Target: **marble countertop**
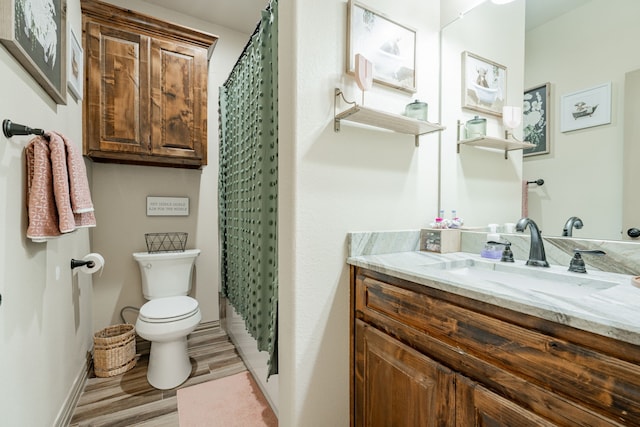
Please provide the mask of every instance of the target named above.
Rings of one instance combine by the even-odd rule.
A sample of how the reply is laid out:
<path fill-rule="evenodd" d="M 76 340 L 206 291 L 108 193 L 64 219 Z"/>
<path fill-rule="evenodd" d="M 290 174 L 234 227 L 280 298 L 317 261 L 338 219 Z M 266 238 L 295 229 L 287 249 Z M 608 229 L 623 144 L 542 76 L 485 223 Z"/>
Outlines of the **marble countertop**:
<path fill-rule="evenodd" d="M 524 261 L 505 263 L 482 258 L 478 255 L 462 252 L 443 254 L 415 251 L 385 254 L 352 256 L 347 259 L 347 263 L 491 304 L 634 344 L 640 345 L 640 289 L 630 284 L 633 276 L 599 271 L 589 271 L 585 274 L 568 272 L 566 266 L 553 265 L 548 268 L 526 266 Z M 448 270 L 444 265 L 457 266 Z M 464 266 L 474 266 L 471 270 Z"/>

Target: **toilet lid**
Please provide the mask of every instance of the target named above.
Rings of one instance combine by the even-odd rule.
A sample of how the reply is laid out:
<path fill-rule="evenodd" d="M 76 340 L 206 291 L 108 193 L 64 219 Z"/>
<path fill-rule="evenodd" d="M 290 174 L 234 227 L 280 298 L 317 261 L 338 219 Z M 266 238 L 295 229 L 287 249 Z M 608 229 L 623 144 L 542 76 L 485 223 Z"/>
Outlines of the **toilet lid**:
<path fill-rule="evenodd" d="M 194 315 L 199 309 L 198 302 L 193 298 L 186 296 L 176 296 L 172 297 L 166 297 L 150 300 L 141 307 L 139 317 L 148 322 L 153 323 L 160 323 L 180 320 Z"/>

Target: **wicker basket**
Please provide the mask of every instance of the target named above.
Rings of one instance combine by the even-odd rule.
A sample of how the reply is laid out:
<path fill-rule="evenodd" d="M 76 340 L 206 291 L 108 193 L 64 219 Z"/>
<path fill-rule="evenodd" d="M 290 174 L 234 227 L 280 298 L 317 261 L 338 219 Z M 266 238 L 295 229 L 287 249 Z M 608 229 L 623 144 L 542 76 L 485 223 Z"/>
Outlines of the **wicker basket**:
<path fill-rule="evenodd" d="M 136 353 L 135 330 L 133 325 L 129 324 L 122 324 L 108 327 L 99 331 L 94 334 L 94 369 L 96 377 L 111 377 L 126 372 L 134 367 L 136 363 Z"/>

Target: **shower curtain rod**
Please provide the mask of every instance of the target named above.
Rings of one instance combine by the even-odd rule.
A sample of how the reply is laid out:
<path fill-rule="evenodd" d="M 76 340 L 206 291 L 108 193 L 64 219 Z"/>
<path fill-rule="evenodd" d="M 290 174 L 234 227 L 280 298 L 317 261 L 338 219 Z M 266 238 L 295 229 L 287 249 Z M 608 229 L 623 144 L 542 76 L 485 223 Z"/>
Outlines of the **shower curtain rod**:
<path fill-rule="evenodd" d="M 223 86 L 227 84 L 231 78 L 234 71 L 241 60 L 242 60 L 250 46 L 255 35 L 259 32 L 261 25 L 261 19 L 257 24 L 254 30 L 249 39 L 245 45 L 241 53 L 233 66 L 229 76 L 223 84 Z M 271 2 L 270 0 L 265 10 L 267 12 L 271 12 Z"/>

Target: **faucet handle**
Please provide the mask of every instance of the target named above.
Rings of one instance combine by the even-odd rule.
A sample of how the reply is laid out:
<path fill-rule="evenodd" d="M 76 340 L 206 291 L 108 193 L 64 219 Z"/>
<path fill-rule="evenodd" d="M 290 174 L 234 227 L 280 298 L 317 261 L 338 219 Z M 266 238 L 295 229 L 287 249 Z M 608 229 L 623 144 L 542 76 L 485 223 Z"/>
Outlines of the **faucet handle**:
<path fill-rule="evenodd" d="M 568 270 L 572 272 L 583 273 L 587 273 L 586 268 L 584 260 L 582 258 L 581 254 L 590 254 L 600 256 L 606 255 L 606 252 L 601 250 L 586 250 L 574 249 L 574 256 L 571 261 Z"/>
<path fill-rule="evenodd" d="M 579 249 L 575 249 L 572 251 L 576 254 L 588 254 L 600 256 L 606 255 L 606 252 L 602 250 L 587 250 Z"/>
<path fill-rule="evenodd" d="M 511 249 L 511 242 L 507 241 L 506 240 L 505 247 L 505 248 L 502 253 L 501 261 L 504 262 L 514 262 L 514 258 L 513 253 Z"/>
<path fill-rule="evenodd" d="M 568 271 L 572 272 L 581 273 L 587 273 L 585 263 L 580 254 L 580 252 L 575 252 L 574 257 L 571 259 Z"/>

